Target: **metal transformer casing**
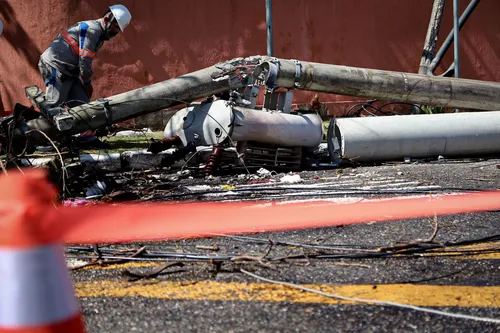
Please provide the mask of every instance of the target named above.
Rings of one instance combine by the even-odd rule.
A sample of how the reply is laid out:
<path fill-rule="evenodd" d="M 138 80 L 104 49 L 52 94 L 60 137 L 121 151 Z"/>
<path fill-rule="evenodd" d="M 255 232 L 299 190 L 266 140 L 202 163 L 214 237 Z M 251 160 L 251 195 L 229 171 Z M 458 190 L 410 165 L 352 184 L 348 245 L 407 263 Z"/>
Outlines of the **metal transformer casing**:
<path fill-rule="evenodd" d="M 322 142 L 322 119 L 316 114 L 290 114 L 277 111 L 257 110 L 234 105 L 224 100 L 218 100 L 213 102 L 193 105 L 178 111 L 167 124 L 164 133 L 165 138 L 179 136 L 184 145 L 192 141 L 197 145 L 212 145 L 221 143 L 228 137 L 233 141 L 254 141 L 282 146 L 305 147 L 316 147 Z"/>

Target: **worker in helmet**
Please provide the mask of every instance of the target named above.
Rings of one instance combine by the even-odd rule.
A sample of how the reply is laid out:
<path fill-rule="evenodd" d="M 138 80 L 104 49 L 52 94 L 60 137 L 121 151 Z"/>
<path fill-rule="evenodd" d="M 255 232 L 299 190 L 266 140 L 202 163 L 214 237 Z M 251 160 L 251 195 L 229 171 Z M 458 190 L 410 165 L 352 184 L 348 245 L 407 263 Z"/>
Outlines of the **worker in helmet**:
<path fill-rule="evenodd" d="M 96 20 L 78 22 L 61 33 L 43 53 L 40 58 L 38 66 L 46 87 L 46 100 L 42 109 L 66 106 L 71 107 L 89 102 L 93 94 L 92 79 L 93 74 L 92 65 L 96 54 L 106 41 L 113 39 L 117 34 L 124 31 L 131 21 L 131 14 L 124 5 L 114 5 L 109 7 L 104 16 Z"/>

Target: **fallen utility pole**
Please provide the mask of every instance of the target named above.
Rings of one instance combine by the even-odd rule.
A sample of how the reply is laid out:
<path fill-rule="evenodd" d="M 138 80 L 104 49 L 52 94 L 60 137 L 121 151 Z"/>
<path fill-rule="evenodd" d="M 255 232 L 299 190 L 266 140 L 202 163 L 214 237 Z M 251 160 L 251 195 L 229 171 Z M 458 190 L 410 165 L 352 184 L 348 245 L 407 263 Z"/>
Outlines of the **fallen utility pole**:
<path fill-rule="evenodd" d="M 500 111 L 490 112 L 437 114 L 433 115 L 412 115 L 381 117 L 339 118 L 331 121 L 328 133 L 328 145 L 331 156 L 335 159 L 343 158 L 360 162 L 391 160 L 402 160 L 407 157 L 412 158 L 420 158 L 429 157 L 436 158 L 440 156 L 449 157 L 487 155 L 500 153 Z"/>
<path fill-rule="evenodd" d="M 292 60 L 276 59 L 269 59 L 261 64 L 254 72 L 261 79 L 265 81 L 268 88 L 273 89 L 279 87 L 370 98 L 449 108 L 454 108 L 480 110 L 500 110 L 500 83 L 476 80 L 441 77 L 433 77 L 417 74 L 342 66 Z"/>
<path fill-rule="evenodd" d="M 74 107 L 68 110 L 61 109 L 55 110 L 59 113 L 53 117 L 53 122 L 59 131 L 69 134 L 75 134 L 104 127 L 122 121 L 146 114 L 162 110 L 177 105 L 192 102 L 196 100 L 233 89 L 237 89 L 247 85 L 246 80 L 252 75 L 246 73 L 246 65 L 255 65 L 259 63 L 260 57 L 252 57 L 244 59 L 239 58 L 212 66 L 198 71 L 177 77 L 158 83 L 103 99 L 99 99 L 90 103 Z M 38 108 L 41 103 L 37 99 L 39 90 L 37 86 L 27 88 L 27 95 Z"/>
<path fill-rule="evenodd" d="M 68 134 L 76 134 L 92 129 L 96 129 L 139 116 L 224 92 L 252 86 L 264 85 L 273 92 L 277 87 L 355 96 L 442 107 L 483 110 L 500 110 L 500 83 L 473 80 L 426 76 L 417 74 L 351 67 L 273 58 L 261 56 L 239 58 L 152 85 L 95 101 L 66 110 L 60 109 L 51 120 L 59 131 Z M 43 94 L 39 94 L 40 90 L 35 86 L 27 89 L 27 94 L 36 106 Z"/>

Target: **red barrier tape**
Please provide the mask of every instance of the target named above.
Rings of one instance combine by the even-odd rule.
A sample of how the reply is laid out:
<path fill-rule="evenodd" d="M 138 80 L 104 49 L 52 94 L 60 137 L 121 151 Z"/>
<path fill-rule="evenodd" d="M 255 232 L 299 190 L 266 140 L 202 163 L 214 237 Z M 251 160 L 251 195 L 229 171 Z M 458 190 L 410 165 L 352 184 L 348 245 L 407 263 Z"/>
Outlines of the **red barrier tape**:
<path fill-rule="evenodd" d="M 348 204 L 337 204 L 333 203 L 323 204 L 257 205 L 253 203 L 204 203 L 182 204 L 162 204 L 147 206 L 65 208 L 61 213 L 62 221 L 68 221 L 57 225 L 62 235 L 62 239 L 69 243 L 125 242 L 138 240 L 171 239 L 211 236 L 215 234 L 232 234 L 335 226 L 375 221 L 383 221 L 440 215 L 473 212 L 500 209 L 500 193 L 479 193 L 474 194 L 393 200 L 373 202 L 363 202 Z"/>
<path fill-rule="evenodd" d="M 51 194 L 48 183 L 42 181 L 39 173 L 31 172 L 23 177 L 17 175 L 0 178 L 0 245 L 23 246 L 38 243 L 64 242 L 69 244 L 84 243 L 109 243 L 186 238 L 213 236 L 217 234 L 232 234 L 335 226 L 375 221 L 384 221 L 441 215 L 476 212 L 500 209 L 500 192 L 487 192 L 451 195 L 362 202 L 344 204 L 332 203 L 297 203 L 284 205 L 273 203 L 207 203 L 180 203 L 144 204 L 113 206 L 105 205 L 69 208 L 49 206 L 47 196 Z M 11 230 L 1 230 L 13 219 L 37 221 L 37 225 L 26 226 L 23 221 L 14 224 L 19 226 Z M 10 189 L 10 195 L 2 194 L 8 184 L 16 186 L 15 190 Z M 31 235 L 31 239 L 25 240 L 27 232 Z M 29 190 L 35 188 L 36 194 Z"/>

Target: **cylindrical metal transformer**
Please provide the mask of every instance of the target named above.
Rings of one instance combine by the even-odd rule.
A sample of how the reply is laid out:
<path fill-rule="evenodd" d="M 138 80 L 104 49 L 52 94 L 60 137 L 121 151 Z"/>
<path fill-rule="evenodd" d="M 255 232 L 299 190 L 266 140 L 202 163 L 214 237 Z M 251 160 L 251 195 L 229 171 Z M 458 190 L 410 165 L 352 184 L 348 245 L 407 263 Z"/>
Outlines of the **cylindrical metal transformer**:
<path fill-rule="evenodd" d="M 232 108 L 227 101 L 222 100 L 218 100 L 210 103 L 202 103 L 194 104 L 186 108 L 180 110 L 175 114 L 172 117 L 165 127 L 164 134 L 164 138 L 171 138 L 177 135 L 185 146 L 192 141 L 197 146 L 210 145 L 222 143 L 230 134 L 232 131 L 233 117 Z"/>
<path fill-rule="evenodd" d="M 490 111 L 492 112 L 459 113 L 428 115 L 416 115 L 350 118 L 341 118 L 333 120 L 329 127 L 328 143 L 330 152 L 339 157 L 360 161 L 400 160 L 406 157 L 420 158 L 425 157 L 437 157 L 441 155 L 446 157 L 482 155 L 500 153 L 500 111 Z"/>
<path fill-rule="evenodd" d="M 236 107 L 232 110 L 235 117 L 233 131 L 231 137 L 234 141 L 253 141 L 278 145 L 283 146 L 306 147 L 316 147 L 322 142 L 322 119 L 316 114 L 291 114 L 280 112 L 262 111 Z"/>
<path fill-rule="evenodd" d="M 222 143 L 228 136 L 234 141 L 254 141 L 264 143 L 275 144 L 281 146 L 306 147 L 317 147 L 322 141 L 322 119 L 316 114 L 289 114 L 281 112 L 250 109 L 234 105 L 224 100 L 218 100 L 212 103 L 197 104 L 181 110 L 174 115 L 166 126 L 164 134 L 166 138 L 176 136 L 180 137 L 184 145 L 192 141 L 197 145 L 210 145 Z"/>

